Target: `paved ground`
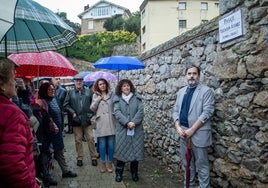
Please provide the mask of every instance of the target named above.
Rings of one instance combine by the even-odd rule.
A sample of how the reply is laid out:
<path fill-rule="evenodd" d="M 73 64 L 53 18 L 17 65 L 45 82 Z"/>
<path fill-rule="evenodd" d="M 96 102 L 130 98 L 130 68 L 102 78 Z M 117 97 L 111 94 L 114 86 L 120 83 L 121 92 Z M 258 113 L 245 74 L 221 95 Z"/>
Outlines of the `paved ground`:
<path fill-rule="evenodd" d="M 85 141 L 84 144 L 84 148 L 85 156 L 86 156 L 83 161 L 84 165 L 82 167 L 78 167 L 76 164 L 76 155 L 74 141 L 74 135 L 72 134 L 66 134 L 64 138 L 65 146 L 66 150 L 65 155 L 67 162 L 71 169 L 72 170 L 78 174 L 78 177 L 74 178 L 64 178 L 64 180 L 61 176 L 62 174 L 60 168 L 57 163 L 58 162 L 54 161 L 54 167 L 53 174 L 55 178 L 58 182 L 58 186 L 50 186 L 53 188 L 53 187 L 58 188 L 126 188 L 126 187 L 123 182 L 117 183 L 119 182 L 115 182 L 115 173 L 107 173 L 109 172 L 104 173 L 100 173 L 100 168 L 99 164 L 97 167 L 91 165 L 91 161 L 86 143 Z"/>

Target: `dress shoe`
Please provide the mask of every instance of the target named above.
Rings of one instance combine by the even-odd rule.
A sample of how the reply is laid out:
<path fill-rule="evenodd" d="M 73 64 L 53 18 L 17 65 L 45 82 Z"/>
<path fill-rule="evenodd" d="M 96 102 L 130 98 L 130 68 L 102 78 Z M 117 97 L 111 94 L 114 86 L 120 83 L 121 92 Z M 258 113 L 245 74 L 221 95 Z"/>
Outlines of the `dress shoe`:
<path fill-rule="evenodd" d="M 72 178 L 77 177 L 77 174 L 72 172 L 73 171 L 69 171 L 67 172 L 62 174 L 62 177 L 65 178 Z"/>
<path fill-rule="evenodd" d="M 97 166 L 97 164 L 98 164 L 96 159 L 93 159 L 92 162 L 92 166 Z"/>
<path fill-rule="evenodd" d="M 83 161 L 81 160 L 77 160 L 77 166 L 81 166 L 79 167 L 83 166 Z"/>
<path fill-rule="evenodd" d="M 47 188 L 50 186 L 57 186 L 58 185 L 57 181 L 51 178 L 44 178 L 43 181 L 44 187 Z"/>
<path fill-rule="evenodd" d="M 107 165 L 107 170 L 110 174 L 111 172 L 112 174 L 113 170 L 112 162 L 108 162 Z"/>
<path fill-rule="evenodd" d="M 49 186 L 57 186 L 58 184 L 59 183 L 55 180 L 51 178 L 48 180 Z"/>
<path fill-rule="evenodd" d="M 105 173 L 107 169 L 106 167 L 106 163 L 102 163 L 101 166 L 100 172 L 103 173 Z"/>

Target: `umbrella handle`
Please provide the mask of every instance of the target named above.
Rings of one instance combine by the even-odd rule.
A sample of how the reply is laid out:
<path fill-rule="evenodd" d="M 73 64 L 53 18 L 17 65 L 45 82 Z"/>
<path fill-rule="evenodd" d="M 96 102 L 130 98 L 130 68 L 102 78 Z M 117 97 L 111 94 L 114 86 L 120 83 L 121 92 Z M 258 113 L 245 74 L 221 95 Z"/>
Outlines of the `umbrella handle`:
<path fill-rule="evenodd" d="M 190 149 L 191 147 L 191 137 L 188 137 L 187 140 L 187 148 Z"/>

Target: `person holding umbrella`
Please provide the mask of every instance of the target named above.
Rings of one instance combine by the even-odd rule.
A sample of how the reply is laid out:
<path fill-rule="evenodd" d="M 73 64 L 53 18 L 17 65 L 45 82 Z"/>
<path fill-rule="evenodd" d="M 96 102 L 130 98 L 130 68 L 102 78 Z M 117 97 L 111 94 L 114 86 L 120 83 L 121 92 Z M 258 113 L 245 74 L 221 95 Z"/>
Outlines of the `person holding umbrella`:
<path fill-rule="evenodd" d="M 180 152 L 182 160 L 183 168 L 185 171 L 185 179 L 184 183 L 185 187 L 194 187 L 195 181 L 196 169 L 198 173 L 199 187 L 205 188 L 210 187 L 210 170 L 209 166 L 208 153 L 207 149 L 212 143 L 211 123 L 210 119 L 214 112 L 214 94 L 212 90 L 207 86 L 199 83 L 200 75 L 200 68 L 193 65 L 191 65 L 186 68 L 186 73 L 187 85 L 178 91 L 175 105 L 174 107 L 173 118 L 175 125 L 176 130 L 180 137 Z"/>

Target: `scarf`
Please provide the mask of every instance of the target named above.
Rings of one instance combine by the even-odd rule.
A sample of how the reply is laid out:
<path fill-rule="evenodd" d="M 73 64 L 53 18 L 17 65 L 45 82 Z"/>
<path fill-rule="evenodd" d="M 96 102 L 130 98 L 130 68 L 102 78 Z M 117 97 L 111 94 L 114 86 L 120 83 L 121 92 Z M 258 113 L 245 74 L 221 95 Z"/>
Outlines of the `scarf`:
<path fill-rule="evenodd" d="M 134 93 L 130 92 L 129 95 L 126 95 L 122 93 L 122 97 L 128 104 L 130 99 L 133 95 L 133 94 Z"/>

